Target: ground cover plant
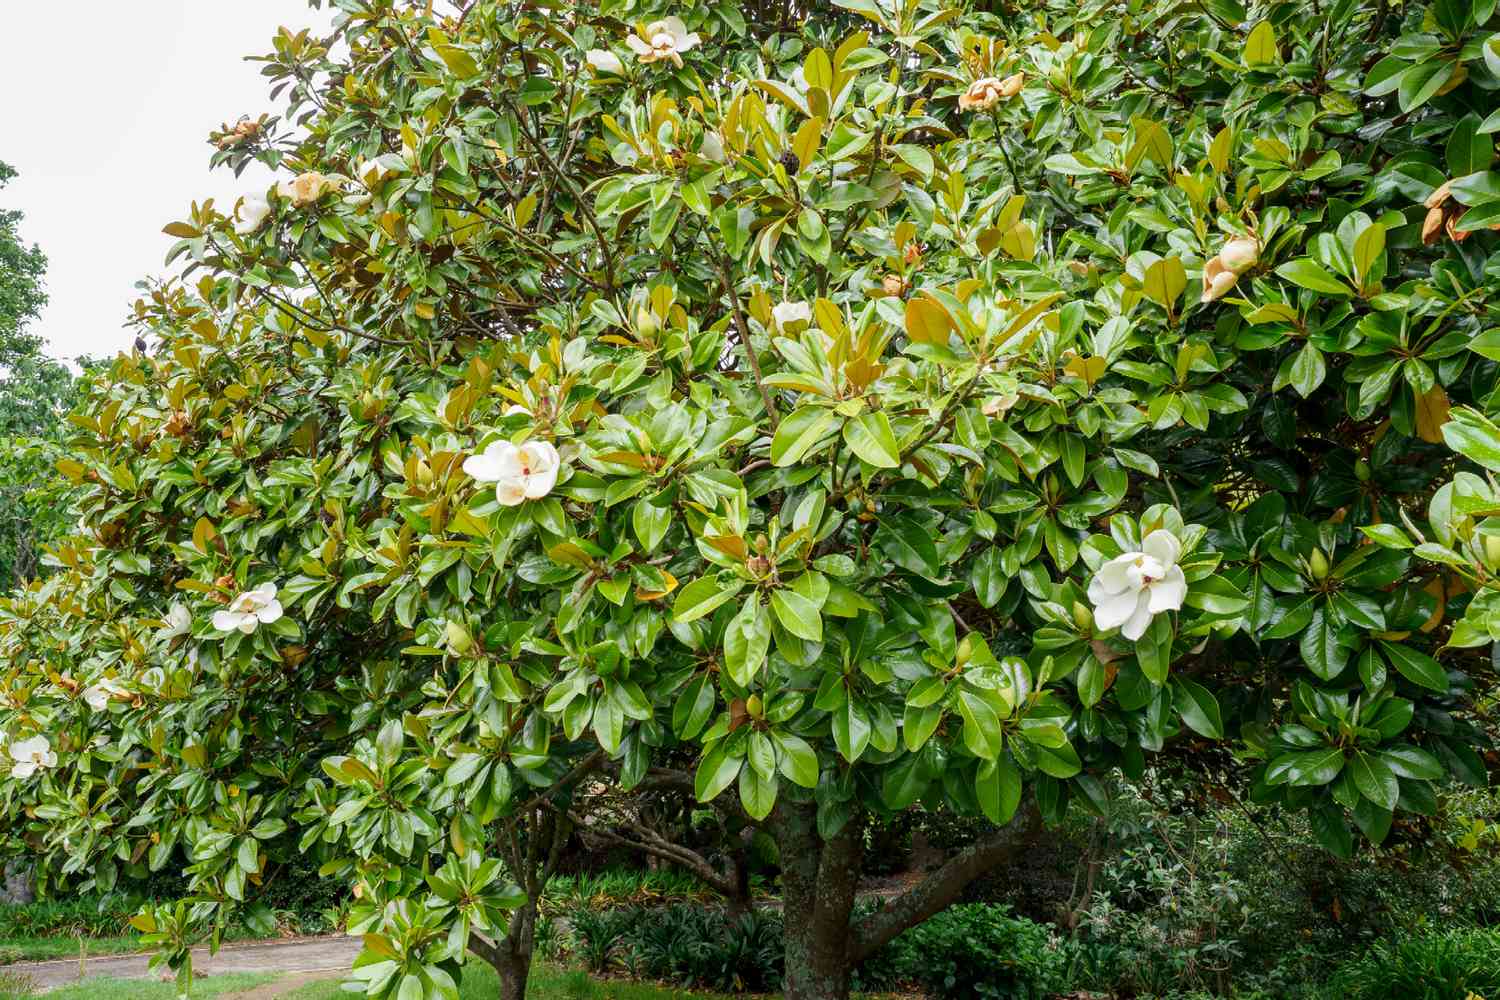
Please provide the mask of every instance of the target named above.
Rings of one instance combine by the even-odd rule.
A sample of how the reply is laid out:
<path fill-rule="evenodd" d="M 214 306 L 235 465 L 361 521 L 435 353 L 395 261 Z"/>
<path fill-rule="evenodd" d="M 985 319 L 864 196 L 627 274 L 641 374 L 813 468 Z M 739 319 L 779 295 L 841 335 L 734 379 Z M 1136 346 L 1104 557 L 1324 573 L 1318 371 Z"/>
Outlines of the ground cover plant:
<path fill-rule="evenodd" d="M 142 346 L 92 378 L 58 471 L 72 490 L 79 526 L 52 548 L 52 574 L 0 601 L 5 852 L 33 860 L 44 892 L 102 891 L 172 866 L 188 876 L 185 899 L 142 912 L 135 924 L 187 984 L 192 941 L 275 922 L 265 898 L 307 857 L 353 890 L 349 927 L 366 937 L 353 977 L 372 998 L 452 998 L 479 959 L 496 967 L 500 996 L 523 997 L 545 888 L 573 835 L 618 839 L 737 893 L 757 836 L 779 848 L 786 995 L 794 1000 L 846 998 L 855 968 L 1077 810 L 1105 812 L 1107 773 L 1143 774 L 1148 757 L 1234 771 L 1253 805 L 1297 811 L 1322 849 L 1340 857 L 1419 828 L 1447 787 L 1487 782 L 1483 720 L 1500 628 L 1496 297 L 1500 214 L 1495 3 L 1334 1 L 1313 17 L 1299 4 L 892 0 L 698 5 L 334 0 L 325 34 L 282 32 L 262 66 L 283 107 L 214 132 L 214 163 L 230 169 L 259 158 L 286 180 L 227 205 L 200 201 L 166 227 L 183 277 L 151 289 L 135 309 Z M 880 909 L 855 911 L 867 828 L 922 804 L 985 819 L 985 833 Z M 711 821 L 723 850 L 679 837 L 684 798 Z"/>

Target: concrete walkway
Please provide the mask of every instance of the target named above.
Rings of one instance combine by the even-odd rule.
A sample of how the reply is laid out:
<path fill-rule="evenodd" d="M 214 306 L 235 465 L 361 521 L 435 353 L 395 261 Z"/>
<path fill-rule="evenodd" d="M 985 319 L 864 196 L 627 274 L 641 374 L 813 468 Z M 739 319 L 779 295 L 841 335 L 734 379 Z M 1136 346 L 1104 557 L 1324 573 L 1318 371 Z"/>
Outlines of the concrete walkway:
<path fill-rule="evenodd" d="M 194 949 L 193 970 L 198 976 L 237 972 L 290 973 L 340 973 L 349 970 L 362 947 L 362 939 L 346 936 L 330 936 L 225 946 L 211 958 L 207 948 Z M 83 976 L 134 979 L 156 978 L 170 974 L 167 969 L 148 970 L 149 954 L 89 957 L 83 965 Z M 5 971 L 27 977 L 43 992 L 79 981 L 81 965 L 76 958 L 42 962 L 18 963 L 3 967 Z"/>

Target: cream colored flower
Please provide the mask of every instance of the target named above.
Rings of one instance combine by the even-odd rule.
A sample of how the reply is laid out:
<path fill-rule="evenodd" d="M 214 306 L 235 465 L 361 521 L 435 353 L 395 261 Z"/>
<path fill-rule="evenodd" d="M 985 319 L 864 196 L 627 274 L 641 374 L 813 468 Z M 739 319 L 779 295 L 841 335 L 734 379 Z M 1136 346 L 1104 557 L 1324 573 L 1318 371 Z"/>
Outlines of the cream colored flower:
<path fill-rule="evenodd" d="M 191 630 L 192 622 L 192 616 L 186 606 L 180 602 L 175 602 L 171 607 L 165 617 L 165 624 L 162 628 L 157 630 L 156 637 L 163 640 L 186 634 Z"/>
<path fill-rule="evenodd" d="M 260 229 L 271 212 L 271 206 L 264 196 L 252 194 L 242 198 L 235 211 L 234 232 L 240 235 L 251 235 Z"/>
<path fill-rule="evenodd" d="M 1241 274 L 1256 264 L 1259 260 L 1260 242 L 1251 236 L 1233 237 L 1219 251 L 1218 258 L 1224 268 L 1237 274 Z"/>
<path fill-rule="evenodd" d="M 722 141 L 716 132 L 708 131 L 704 135 L 699 150 L 699 155 L 712 162 L 725 163 L 725 151 Z"/>
<path fill-rule="evenodd" d="M 215 628 L 223 632 L 238 631 L 247 635 L 253 633 L 259 625 L 274 623 L 283 616 L 283 607 L 277 599 L 277 586 L 272 583 L 266 583 L 252 590 L 241 593 L 225 608 L 214 613 L 212 623 Z"/>
<path fill-rule="evenodd" d="M 555 485 L 560 469 L 560 458 L 556 449 L 550 442 L 531 441 L 519 446 L 503 440 L 491 444 L 484 452 L 469 457 L 463 464 L 463 471 L 478 481 L 496 484 L 497 501 L 506 506 L 516 506 L 529 499 L 539 499 L 549 494 Z"/>
<path fill-rule="evenodd" d="M 801 328 L 811 324 L 813 317 L 811 306 L 805 301 L 795 302 L 785 301 L 772 308 L 773 324 L 779 333 L 790 334 L 798 332 Z"/>
<path fill-rule="evenodd" d="M 1094 606 L 1095 623 L 1101 631 L 1119 627 L 1124 637 L 1132 641 L 1139 640 L 1156 613 L 1181 609 L 1187 593 L 1185 577 L 1177 562 L 1181 554 L 1181 544 L 1175 536 L 1163 529 L 1150 532 L 1143 542 L 1141 551 L 1125 553 L 1104 564 L 1088 585 L 1088 598 Z"/>
<path fill-rule="evenodd" d="M 602 49 L 593 49 L 586 52 L 586 61 L 596 72 L 617 75 L 624 75 L 624 65 L 620 58 L 611 51 Z"/>
<path fill-rule="evenodd" d="M 990 76 L 978 79 L 970 84 L 966 92 L 959 97 L 958 104 L 960 109 L 965 111 L 976 110 L 986 110 L 994 106 L 1003 96 L 1001 92 L 1002 82 L 999 78 Z"/>
<path fill-rule="evenodd" d="M 1225 267 L 1220 257 L 1216 256 L 1205 264 L 1203 276 L 1203 289 L 1200 301 L 1205 304 L 1221 298 L 1234 287 L 1238 279 L 1237 273 Z"/>
<path fill-rule="evenodd" d="M 328 191 L 336 189 L 340 183 L 339 179 L 314 171 L 300 174 L 292 180 L 280 182 L 277 191 L 282 197 L 290 200 L 295 207 L 300 208 L 316 203 Z"/>
<path fill-rule="evenodd" d="M 649 63 L 668 59 L 680 68 L 683 64 L 681 54 L 697 46 L 700 42 L 699 34 L 687 32 L 684 22 L 675 15 L 660 21 L 653 22 L 626 38 L 626 43 L 642 62 Z"/>
<path fill-rule="evenodd" d="M 1009 98 L 1015 96 L 1021 92 L 1025 84 L 1025 73 L 1017 72 L 1002 80 L 1000 86 L 1000 97 Z"/>
<path fill-rule="evenodd" d="M 48 741 L 44 736 L 38 735 L 27 740 L 23 740 L 12 743 L 9 750 L 13 762 L 12 777 L 19 779 L 30 778 L 37 770 L 57 766 L 57 756 L 51 749 Z"/>
<path fill-rule="evenodd" d="M 96 684 L 84 689 L 82 696 L 86 703 L 95 711 L 104 711 L 112 698 L 123 698 L 129 696 L 129 691 L 115 679 L 105 678 Z"/>

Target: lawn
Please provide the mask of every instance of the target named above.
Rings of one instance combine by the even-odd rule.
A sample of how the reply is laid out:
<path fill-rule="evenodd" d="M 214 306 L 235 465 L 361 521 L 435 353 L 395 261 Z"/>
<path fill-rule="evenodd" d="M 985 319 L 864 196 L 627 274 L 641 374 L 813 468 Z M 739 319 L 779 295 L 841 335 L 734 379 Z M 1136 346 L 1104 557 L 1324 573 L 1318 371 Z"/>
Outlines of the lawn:
<path fill-rule="evenodd" d="M 539 965 L 533 973 L 528 994 L 531 1000 L 732 1000 L 727 995 L 617 980 L 598 980 L 581 971 Z M 172 1000 L 175 986 L 167 982 L 96 978 L 46 994 L 46 1000 Z M 215 997 L 232 1000 L 235 994 L 275 981 L 275 975 L 235 973 L 207 977 L 194 983 L 192 1000 L 208 1000 Z M 498 992 L 498 980 L 492 969 L 476 963 L 467 970 L 461 993 L 462 1000 L 491 1000 Z M 346 1000 L 351 995 L 341 991 L 336 977 L 277 994 L 276 1000 Z M 36 995 L 0 971 L 0 1000 L 29 1000 Z"/>
<path fill-rule="evenodd" d="M 80 954 L 80 937 L 72 935 L 54 935 L 30 938 L 0 938 L 0 966 L 26 961 L 45 961 L 57 959 L 78 958 Z M 134 952 L 142 949 L 138 936 L 119 936 L 115 937 L 86 937 L 82 939 L 85 957 L 90 957 Z"/>
<path fill-rule="evenodd" d="M 46 1000 L 174 1000 L 175 984 L 170 982 L 105 978 L 101 977 L 86 980 L 45 994 Z M 193 1000 L 202 1000 L 236 994 L 274 981 L 276 975 L 263 973 L 230 973 L 203 978 L 195 983 L 192 993 Z M 0 1000 L 23 1000 L 42 995 L 32 991 L 18 976 L 0 971 Z"/>
<path fill-rule="evenodd" d="M 529 1000 L 729 1000 L 722 994 L 687 991 L 678 987 L 666 987 L 623 981 L 593 979 L 585 972 L 538 965 L 533 971 L 528 991 Z M 466 967 L 461 993 L 462 1000 L 492 1000 L 498 994 L 498 980 L 493 970 L 481 963 L 474 963 Z M 347 1000 L 349 994 L 340 991 L 337 978 L 327 981 L 309 984 L 277 1000 Z"/>

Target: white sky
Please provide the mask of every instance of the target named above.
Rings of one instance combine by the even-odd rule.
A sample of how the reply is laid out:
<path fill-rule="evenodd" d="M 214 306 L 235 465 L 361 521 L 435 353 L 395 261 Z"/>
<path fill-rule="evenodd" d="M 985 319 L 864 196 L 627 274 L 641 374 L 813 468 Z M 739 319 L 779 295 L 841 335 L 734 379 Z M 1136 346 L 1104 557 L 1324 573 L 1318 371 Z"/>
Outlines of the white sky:
<path fill-rule="evenodd" d="M 139 277 L 164 273 L 164 256 L 174 239 L 160 233 L 163 224 L 186 217 L 191 200 L 212 196 L 223 207 L 245 190 L 266 188 L 270 173 L 253 166 L 238 181 L 227 167 L 209 171 L 207 133 L 223 122 L 281 109 L 270 101 L 259 63 L 244 62 L 243 56 L 271 52 L 271 38 L 279 25 L 323 32 L 333 15 L 308 8 L 306 0 L 75 0 L 70 4 L 0 0 L 0 158 L 20 172 L 0 193 L 0 207 L 23 210 L 22 238 L 41 245 L 50 262 L 45 282 L 51 303 L 30 329 L 45 338 L 54 356 L 112 355 L 131 343 L 122 326 Z"/>

